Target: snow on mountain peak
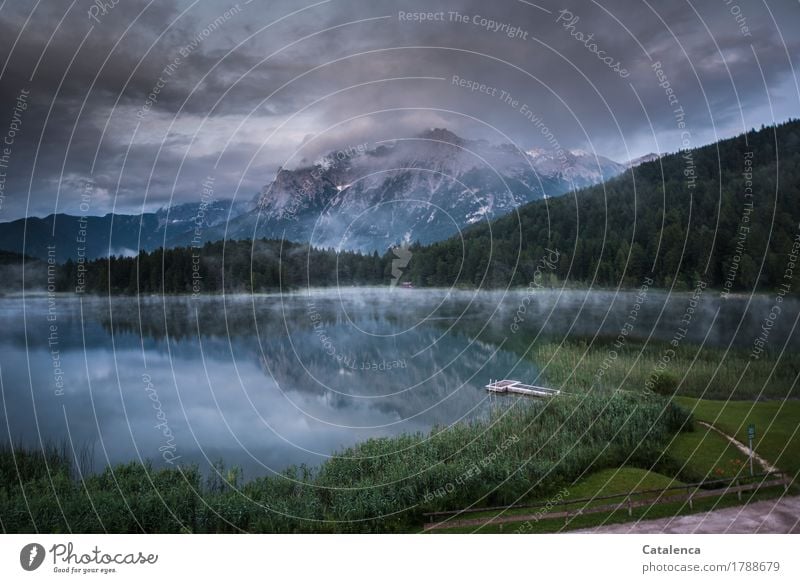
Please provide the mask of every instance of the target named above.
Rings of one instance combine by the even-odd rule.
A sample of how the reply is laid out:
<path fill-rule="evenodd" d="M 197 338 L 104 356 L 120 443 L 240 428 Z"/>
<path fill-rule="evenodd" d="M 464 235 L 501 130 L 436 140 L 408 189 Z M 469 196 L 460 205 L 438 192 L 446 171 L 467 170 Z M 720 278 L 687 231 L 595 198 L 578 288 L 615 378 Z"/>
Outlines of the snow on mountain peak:
<path fill-rule="evenodd" d="M 594 156 L 594 154 L 582 149 L 572 149 L 570 150 L 569 151 L 571 155 L 578 157 L 583 157 Z"/>
<path fill-rule="evenodd" d="M 653 161 L 658 159 L 662 156 L 655 153 L 650 153 L 633 159 L 627 162 L 626 166 L 630 167 L 634 167 L 647 162 Z"/>
<path fill-rule="evenodd" d="M 547 154 L 549 152 L 548 151 L 542 148 L 534 148 L 527 151 L 526 154 L 532 158 L 537 158 Z"/>

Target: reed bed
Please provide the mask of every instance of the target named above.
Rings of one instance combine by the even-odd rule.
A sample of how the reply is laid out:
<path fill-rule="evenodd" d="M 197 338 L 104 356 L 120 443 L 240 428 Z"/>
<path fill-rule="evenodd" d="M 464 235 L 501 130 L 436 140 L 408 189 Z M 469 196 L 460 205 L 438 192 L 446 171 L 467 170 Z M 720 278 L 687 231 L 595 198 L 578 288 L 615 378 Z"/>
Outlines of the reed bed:
<path fill-rule="evenodd" d="M 419 434 L 369 440 L 338 453 L 318 468 L 290 467 L 283 474 L 244 481 L 240 470 L 219 464 L 206 476 L 196 466 L 156 469 L 147 464 L 131 463 L 107 468 L 98 474 L 77 473 L 69 455 L 52 449 L 41 453 L 18 447 L 0 448 L 0 525 L 5 532 L 402 532 L 418 529 L 424 512 L 457 508 L 473 504 L 507 504 L 526 497 L 540 498 L 592 471 L 628 465 L 650 469 L 672 435 L 691 426 L 689 413 L 661 397 L 619 394 L 555 398 L 545 403 L 524 399 L 508 399 L 485 419 Z"/>

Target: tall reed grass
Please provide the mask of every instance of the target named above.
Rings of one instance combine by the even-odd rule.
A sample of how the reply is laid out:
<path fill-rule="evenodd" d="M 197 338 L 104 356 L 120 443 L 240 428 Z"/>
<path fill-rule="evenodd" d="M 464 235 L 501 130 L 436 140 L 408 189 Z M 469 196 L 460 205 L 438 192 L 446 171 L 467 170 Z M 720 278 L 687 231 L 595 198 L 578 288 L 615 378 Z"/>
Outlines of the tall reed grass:
<path fill-rule="evenodd" d="M 570 340 L 562 343 L 557 342 L 538 344 L 529 348 L 518 341 L 515 350 L 526 353 L 541 369 L 539 383 L 569 391 L 602 390 L 623 390 L 641 393 L 648 387 L 664 394 L 674 394 L 712 399 L 753 400 L 768 400 L 800 397 L 800 386 L 793 382 L 800 373 L 800 361 L 787 353 L 780 357 L 774 354 L 764 354 L 758 359 L 751 359 L 748 352 L 740 350 L 725 351 L 721 349 L 684 344 L 674 348 L 663 343 L 651 343 L 647 345 L 631 342 L 617 349 L 610 342 Z M 660 366 L 668 349 L 673 349 L 664 368 Z"/>
<path fill-rule="evenodd" d="M 19 448 L 0 448 L 0 517 L 5 532 L 401 532 L 416 529 L 424 512 L 457 508 L 472 504 L 508 504 L 521 498 L 543 496 L 589 472 L 625 464 L 650 468 L 670 437 L 690 424 L 687 412 L 662 398 L 615 394 L 557 398 L 545 403 L 512 399 L 483 420 L 417 434 L 368 440 L 338 453 L 318 468 L 292 467 L 279 476 L 260 477 L 243 483 L 240 471 L 217 464 L 208 480 L 197 467 L 158 469 L 137 463 L 123 464 L 77 480 L 68 457 L 53 451 L 38 453 Z"/>

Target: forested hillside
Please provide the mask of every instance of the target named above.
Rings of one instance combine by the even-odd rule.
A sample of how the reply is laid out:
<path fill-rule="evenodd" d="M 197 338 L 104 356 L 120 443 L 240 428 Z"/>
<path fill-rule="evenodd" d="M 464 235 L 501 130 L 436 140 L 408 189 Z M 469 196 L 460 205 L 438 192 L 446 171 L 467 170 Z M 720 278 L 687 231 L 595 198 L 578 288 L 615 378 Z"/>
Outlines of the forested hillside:
<path fill-rule="evenodd" d="M 639 166 L 606 183 L 557 198 L 534 202 L 490 224 L 478 224 L 459 237 L 425 247 L 413 247 L 408 276 L 419 285 L 449 285 L 453 282 L 478 286 L 528 285 L 538 270 L 537 282 L 568 280 L 571 284 L 595 283 L 603 286 L 636 285 L 648 275 L 660 286 L 693 287 L 700 277 L 710 286 L 734 289 L 773 288 L 782 280 L 800 218 L 800 123 L 796 120 L 693 150 L 673 154 Z"/>

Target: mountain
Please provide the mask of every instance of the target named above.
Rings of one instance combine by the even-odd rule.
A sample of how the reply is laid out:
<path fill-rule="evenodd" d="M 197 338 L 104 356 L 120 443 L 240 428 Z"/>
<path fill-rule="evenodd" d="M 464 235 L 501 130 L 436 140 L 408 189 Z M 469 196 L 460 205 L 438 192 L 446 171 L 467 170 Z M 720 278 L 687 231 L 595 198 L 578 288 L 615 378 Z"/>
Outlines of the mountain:
<path fill-rule="evenodd" d="M 327 154 L 311 166 L 279 170 L 273 182 L 264 187 L 253 210 L 233 220 L 228 226 L 229 238 L 267 237 L 311 242 L 314 246 L 381 251 L 400 243 L 415 241 L 427 243 L 443 239 L 468 226 L 508 213 L 525 203 L 601 182 L 624 171 L 625 167 L 606 158 L 580 151 L 556 152 L 541 150 L 522 151 L 509 144 L 494 145 L 484 140 L 466 140 L 445 129 L 432 129 L 413 138 L 397 140 L 373 148 Z"/>
<path fill-rule="evenodd" d="M 56 261 L 60 262 L 81 257 L 93 259 L 110 255 L 135 255 L 141 249 L 152 250 L 162 246 L 171 247 L 191 244 L 195 234 L 195 228 L 199 225 L 201 237 L 226 222 L 230 213 L 237 215 L 251 208 L 251 204 L 235 203 L 230 200 L 215 200 L 202 203 L 185 203 L 138 215 L 110 214 L 100 217 L 96 216 L 80 217 L 61 213 L 50 215 L 44 218 L 31 217 L 0 224 L 0 249 L 17 253 L 23 253 L 41 259 L 47 259 L 49 251 L 53 250 Z"/>
<path fill-rule="evenodd" d="M 635 167 L 647 162 L 651 162 L 659 159 L 662 156 L 659 154 L 653 153 L 649 153 L 642 156 L 633 159 L 627 162 L 626 166 L 629 168 Z"/>
<path fill-rule="evenodd" d="M 531 202 L 510 215 L 471 225 L 461 235 L 427 245 L 409 245 L 399 279 L 420 286 L 506 288 L 510 286 L 527 288 L 532 296 L 540 285 L 556 284 L 638 288 L 643 285 L 680 290 L 694 289 L 697 297 L 716 288 L 726 297 L 729 291 L 775 290 L 776 307 L 787 294 L 797 295 L 796 259 L 800 248 L 800 121 L 791 121 L 702 147 L 675 153 L 635 167 L 599 186 L 588 187 L 572 195 Z M 360 285 L 397 283 L 397 250 L 368 254 L 311 248 L 306 244 L 261 239 L 207 243 L 200 257 L 201 291 L 261 291 L 296 286 Z M 87 289 L 95 292 L 130 293 L 136 291 L 178 293 L 194 292 L 196 264 L 193 249 L 181 247 L 128 257 L 96 260 L 86 266 Z M 56 268 L 56 289 L 67 291 L 77 278 L 77 265 L 69 262 Z M 10 276 L 19 279 L 22 256 L 0 253 L 0 265 L 7 263 Z M 37 261 L 34 271 L 45 274 L 47 264 Z"/>
<path fill-rule="evenodd" d="M 175 236 L 182 237 L 184 232 L 188 230 L 193 231 L 197 225 L 199 220 L 201 231 L 223 225 L 229 220 L 229 215 L 235 217 L 251 209 L 253 204 L 243 201 L 233 201 L 229 199 L 213 199 L 202 203 L 181 203 L 159 209 L 155 214 L 159 222 L 159 228 L 166 231 L 168 240 Z"/>
<path fill-rule="evenodd" d="M 141 250 L 191 245 L 194 241 L 247 240 L 255 238 L 282 239 L 324 247 L 383 252 L 395 245 L 417 241 L 427 243 L 447 238 L 465 228 L 508 213 L 523 204 L 602 182 L 624 171 L 626 166 L 581 150 L 563 151 L 531 150 L 526 153 L 509 144 L 494 145 L 484 140 L 466 140 L 445 129 L 432 129 L 413 138 L 396 140 L 373 148 L 347 149 L 327 154 L 310 166 L 281 170 L 253 201 L 235 203 L 229 200 L 182 204 L 139 215 L 108 214 L 102 217 L 79 217 L 61 214 L 0 224 L 0 249 L 47 259 L 48 246 L 54 246 L 57 260 L 104 257 L 110 255 L 131 255 Z M 77 241 L 85 230 L 85 244 Z"/>
<path fill-rule="evenodd" d="M 708 145 L 663 156 L 657 160 L 641 164 L 599 186 L 586 188 L 572 196 L 533 202 L 518 209 L 517 213 L 469 228 L 462 236 L 411 249 L 412 257 L 404 273 L 417 286 L 453 286 L 458 285 L 498 287 L 566 282 L 573 285 L 640 286 L 649 276 L 653 285 L 678 289 L 696 289 L 698 282 L 723 290 L 781 290 L 779 294 L 797 293 L 798 278 L 794 264 L 800 245 L 800 121 L 794 120 Z"/>
<path fill-rule="evenodd" d="M 536 148 L 526 152 L 534 169 L 540 176 L 559 177 L 566 179 L 568 183 L 571 179 L 573 189 L 598 184 L 623 172 L 626 167 L 607 158 L 581 149 L 564 150 L 551 150 Z"/>

